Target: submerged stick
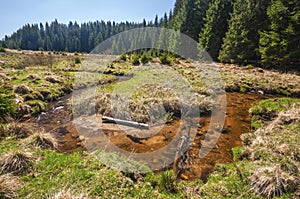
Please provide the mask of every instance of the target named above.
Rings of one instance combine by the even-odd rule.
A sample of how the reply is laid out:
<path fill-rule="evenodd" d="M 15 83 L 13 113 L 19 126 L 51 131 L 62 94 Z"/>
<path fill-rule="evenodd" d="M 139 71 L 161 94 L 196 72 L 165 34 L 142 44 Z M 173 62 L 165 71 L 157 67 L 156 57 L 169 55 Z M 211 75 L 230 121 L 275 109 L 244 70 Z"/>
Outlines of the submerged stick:
<path fill-rule="evenodd" d="M 118 119 L 110 117 L 102 116 L 102 122 L 105 123 L 116 123 L 118 124 L 130 126 L 143 129 L 149 129 L 149 125 L 147 124 L 141 123 L 130 121 Z"/>

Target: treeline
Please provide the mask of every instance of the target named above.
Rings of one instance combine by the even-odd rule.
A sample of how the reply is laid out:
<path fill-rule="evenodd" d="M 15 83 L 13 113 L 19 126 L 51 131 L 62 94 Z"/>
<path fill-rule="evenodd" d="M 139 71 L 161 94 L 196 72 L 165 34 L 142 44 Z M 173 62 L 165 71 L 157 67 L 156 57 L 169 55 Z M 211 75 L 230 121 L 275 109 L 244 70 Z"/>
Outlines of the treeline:
<path fill-rule="evenodd" d="M 76 23 L 69 23 L 69 25 L 60 24 L 56 21 L 45 27 L 41 24 L 39 25 L 26 25 L 11 36 L 5 38 L 2 44 L 5 47 L 37 50 L 41 47 L 46 50 L 71 51 L 81 51 L 88 52 L 105 39 L 117 33 L 134 28 L 143 27 L 160 27 L 169 28 L 188 35 L 198 42 L 200 46 L 204 47 L 215 61 L 219 61 L 227 63 L 235 63 L 243 65 L 250 64 L 274 67 L 298 67 L 300 63 L 300 1 L 296 0 L 177 0 L 174 7 L 169 14 L 166 13 L 161 19 L 155 18 L 154 22 L 132 23 L 117 23 L 106 22 L 85 23 L 80 26 Z M 171 34 L 168 38 L 164 37 L 157 38 L 168 41 L 170 48 L 175 48 L 181 45 Z"/>
<path fill-rule="evenodd" d="M 282 66 L 293 66 L 299 69 L 300 59 L 300 1 L 296 0 L 177 0 L 175 5 L 174 12 L 170 22 L 170 28 L 183 32 L 200 42 L 198 43 L 205 48 L 214 60 L 228 63 L 247 64 L 262 65 L 266 67 Z"/>
<path fill-rule="evenodd" d="M 60 23 L 56 20 L 49 24 L 28 24 L 24 26 L 16 32 L 11 35 L 10 37 L 6 36 L 2 42 L 2 46 L 5 47 L 14 49 L 35 50 L 59 51 L 76 52 L 90 52 L 93 48 L 106 39 L 118 33 L 129 30 L 135 28 L 150 26 L 159 26 L 159 23 L 163 23 L 161 18 L 159 21 L 157 16 L 154 23 L 151 22 L 147 23 L 144 19 L 143 23 L 138 23 L 122 22 L 122 23 L 98 21 L 94 22 L 84 23 L 80 25 L 76 22 L 71 22 L 67 25 Z"/>

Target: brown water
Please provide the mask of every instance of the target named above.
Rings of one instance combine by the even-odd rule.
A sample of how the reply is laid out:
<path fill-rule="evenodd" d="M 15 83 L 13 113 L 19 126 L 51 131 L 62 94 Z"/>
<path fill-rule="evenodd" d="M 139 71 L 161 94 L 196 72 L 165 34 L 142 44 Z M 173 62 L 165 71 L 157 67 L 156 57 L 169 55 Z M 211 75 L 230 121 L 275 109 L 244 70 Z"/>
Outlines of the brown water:
<path fill-rule="evenodd" d="M 256 104 L 261 100 L 268 96 L 251 93 L 247 94 L 235 93 L 227 93 L 227 109 L 226 118 L 223 131 L 216 144 L 209 154 L 202 158 L 198 156 L 200 148 L 209 126 L 210 120 L 209 116 L 200 117 L 201 128 L 199 128 L 196 136 L 188 152 L 188 158 L 184 164 L 185 171 L 181 174 L 181 178 L 189 180 L 201 179 L 205 181 L 214 168 L 217 163 L 231 163 L 233 158 L 232 152 L 232 148 L 242 145 L 240 135 L 251 131 L 249 111 L 250 107 Z M 45 115 L 41 115 L 39 120 L 35 121 L 36 125 L 47 132 L 51 132 L 59 141 L 58 151 L 66 153 L 70 153 L 75 151 L 84 149 L 84 146 L 90 146 L 97 147 L 97 145 L 103 145 L 102 141 L 98 139 L 96 134 L 87 130 L 86 134 L 90 138 L 85 140 L 85 145 L 83 146 L 72 120 L 71 112 L 67 108 L 67 102 L 71 95 L 65 97 L 60 101 L 49 104 L 49 112 Z M 117 146 L 127 151 L 139 153 L 151 152 L 160 149 L 168 144 L 177 133 L 180 121 L 176 120 L 170 125 L 166 125 L 156 134 L 149 138 L 141 139 L 130 135 L 111 124 L 106 124 L 103 129 L 109 140 Z M 56 107 L 61 107 L 61 110 L 53 111 Z"/>
<path fill-rule="evenodd" d="M 267 96 L 259 95 L 255 94 L 227 93 L 227 107 L 225 123 L 223 128 L 223 132 L 220 136 L 215 146 L 210 153 L 203 158 L 198 157 L 199 148 L 201 147 L 201 143 L 205 136 L 209 126 L 210 121 L 210 117 L 204 117 L 200 118 L 200 123 L 205 124 L 199 131 L 189 152 L 189 154 L 197 159 L 191 160 L 191 163 L 187 165 L 190 168 L 182 175 L 191 180 L 200 178 L 205 181 L 206 181 L 209 174 L 213 171 L 216 164 L 219 163 L 229 163 L 233 161 L 232 147 L 233 148 L 243 145 L 239 135 L 246 133 L 251 132 L 251 120 L 249 110 L 252 106 L 258 104 L 262 100 L 267 98 Z"/>

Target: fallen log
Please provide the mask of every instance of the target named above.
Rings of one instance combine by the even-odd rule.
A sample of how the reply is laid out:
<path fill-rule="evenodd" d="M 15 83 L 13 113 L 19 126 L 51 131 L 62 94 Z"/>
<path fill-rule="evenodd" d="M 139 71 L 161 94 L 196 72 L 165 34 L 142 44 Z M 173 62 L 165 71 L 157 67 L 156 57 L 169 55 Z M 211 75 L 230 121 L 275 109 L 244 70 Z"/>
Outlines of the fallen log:
<path fill-rule="evenodd" d="M 149 125 L 147 124 L 141 123 L 125 120 L 118 119 L 110 117 L 102 116 L 102 122 L 105 123 L 114 123 L 118 124 L 125 125 L 137 128 L 145 129 L 149 129 Z"/>

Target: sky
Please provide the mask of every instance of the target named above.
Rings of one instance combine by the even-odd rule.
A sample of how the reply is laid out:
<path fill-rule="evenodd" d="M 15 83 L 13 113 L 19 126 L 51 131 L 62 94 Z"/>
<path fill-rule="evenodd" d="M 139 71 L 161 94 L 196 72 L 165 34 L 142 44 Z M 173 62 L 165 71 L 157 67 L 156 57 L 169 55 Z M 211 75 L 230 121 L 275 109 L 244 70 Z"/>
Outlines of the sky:
<path fill-rule="evenodd" d="M 169 13 L 169 12 L 174 6 L 176 0 L 1 0 L 0 3 L 1 10 L 0 29 L 0 39 L 4 38 L 5 35 L 10 35 L 26 24 L 51 22 L 57 19 L 59 23 L 63 23 L 68 24 L 69 21 L 77 21 L 79 24 L 85 22 L 100 20 L 122 22 L 120 21 L 141 22 L 145 17 L 146 21 L 154 20 L 156 14 L 162 18 L 165 12 Z"/>

